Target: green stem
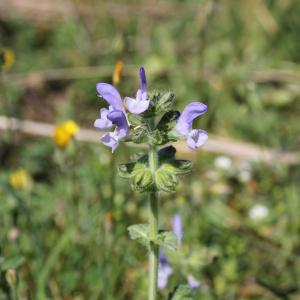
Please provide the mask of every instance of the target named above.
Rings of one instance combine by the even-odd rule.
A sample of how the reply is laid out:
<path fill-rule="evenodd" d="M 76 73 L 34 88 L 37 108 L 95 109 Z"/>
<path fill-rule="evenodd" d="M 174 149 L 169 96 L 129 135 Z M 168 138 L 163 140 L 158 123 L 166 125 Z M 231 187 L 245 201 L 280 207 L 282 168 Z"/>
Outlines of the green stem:
<path fill-rule="evenodd" d="M 150 244 L 149 265 L 149 283 L 148 300 L 157 300 L 157 289 L 158 267 L 158 262 L 159 248 L 156 244 L 152 243 Z M 150 225 L 149 234 L 150 239 L 155 239 L 158 232 L 159 207 L 159 204 L 158 206 L 159 196 L 158 192 L 149 192 L 149 221 Z M 154 175 L 157 168 L 158 162 L 157 148 L 153 146 L 150 146 L 149 153 L 149 167 Z"/>

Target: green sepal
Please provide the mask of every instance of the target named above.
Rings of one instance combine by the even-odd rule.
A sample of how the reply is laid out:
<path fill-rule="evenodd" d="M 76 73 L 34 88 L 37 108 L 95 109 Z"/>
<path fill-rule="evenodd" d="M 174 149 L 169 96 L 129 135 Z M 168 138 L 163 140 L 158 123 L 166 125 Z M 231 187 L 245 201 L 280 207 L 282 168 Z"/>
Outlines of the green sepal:
<path fill-rule="evenodd" d="M 173 251 L 177 250 L 178 246 L 178 239 L 176 235 L 173 231 L 160 230 L 156 238 L 153 242 L 160 246 L 161 246 Z"/>
<path fill-rule="evenodd" d="M 131 239 L 136 240 L 140 243 L 148 248 L 150 244 L 149 237 L 149 225 L 147 224 L 134 224 L 136 225 L 132 225 L 127 228 Z"/>
<path fill-rule="evenodd" d="M 188 174 L 192 171 L 192 165 L 191 161 L 187 160 L 169 160 L 162 164 L 163 169 L 170 172 L 178 176 L 182 176 Z"/>
<path fill-rule="evenodd" d="M 149 168 L 144 167 L 144 169 L 142 169 L 135 173 L 131 178 L 131 182 L 132 188 L 136 191 L 141 192 L 141 193 L 149 191 L 153 191 L 153 177 L 152 173 Z"/>
<path fill-rule="evenodd" d="M 169 300 L 194 300 L 194 298 L 192 294 L 192 291 L 188 285 L 180 285 L 176 287 L 173 292 L 169 294 L 168 299 Z"/>
<path fill-rule="evenodd" d="M 176 175 L 169 171 L 164 168 L 164 166 L 162 166 L 155 172 L 156 186 L 157 190 L 161 190 L 167 192 L 174 192 L 178 183 L 178 179 Z"/>
<path fill-rule="evenodd" d="M 146 161 L 142 161 L 147 159 L 147 157 L 143 156 L 139 161 L 134 163 L 120 164 L 118 167 L 118 175 L 123 178 L 130 179 L 130 181 L 132 188 L 136 191 L 140 192 L 153 191 L 154 189 L 154 181 L 152 173 L 148 167 Z"/>
<path fill-rule="evenodd" d="M 192 163 L 187 160 L 176 160 L 175 158 L 176 150 L 173 146 L 169 146 L 162 149 L 158 152 L 160 166 L 156 172 L 155 177 L 156 186 L 157 190 L 162 190 L 166 192 L 174 192 L 176 188 L 178 182 L 178 178 L 191 172 L 192 170 Z"/>
<path fill-rule="evenodd" d="M 123 178 L 130 178 L 139 172 L 145 169 L 145 165 L 143 163 L 139 162 L 133 162 L 135 163 L 130 163 L 122 164 L 118 165 L 118 175 Z"/>

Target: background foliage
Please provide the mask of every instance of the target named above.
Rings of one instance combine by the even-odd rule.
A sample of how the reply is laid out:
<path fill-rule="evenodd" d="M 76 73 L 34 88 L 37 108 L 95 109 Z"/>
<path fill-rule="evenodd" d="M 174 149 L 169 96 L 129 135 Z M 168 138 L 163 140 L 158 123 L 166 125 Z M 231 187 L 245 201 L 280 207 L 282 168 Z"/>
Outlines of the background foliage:
<path fill-rule="evenodd" d="M 297 151 L 299 146 L 300 80 L 300 2 L 296 0 L 274 1 L 251 0 L 153 1 L 81 1 L 54 2 L 36 14 L 38 3 L 25 2 L 33 10 L 4 9 L 0 15 L 0 41 L 2 48 L 11 48 L 15 55 L 15 63 L 11 70 L 2 70 L 0 114 L 54 123 L 73 118 L 81 127 L 91 127 L 101 105 L 95 91 L 95 82 L 110 82 L 114 64 L 119 59 L 124 60 L 125 68 L 119 87 L 122 95 L 133 95 L 138 84 L 137 69 L 141 64 L 147 69 L 150 87 L 176 91 L 178 109 L 191 100 L 200 99 L 209 106 L 209 112 L 197 124 L 209 132 L 283 150 Z M 9 299 L 10 290 L 5 276 L 7 269 L 17 269 L 17 288 L 20 299 L 145 299 L 147 256 L 143 248 L 129 239 L 126 227 L 134 223 L 143 223 L 147 216 L 145 196 L 131 192 L 125 180 L 115 177 L 114 165 L 128 160 L 129 155 L 137 150 L 122 145 L 112 158 L 108 149 L 99 144 L 71 143 L 65 151 L 57 150 L 52 140 L 0 132 L 0 299 Z M 193 174 L 185 178 L 175 194 L 163 194 L 161 222 L 164 228 L 170 229 L 172 214 L 180 212 L 184 222 L 184 239 L 182 248 L 176 255 L 167 253 L 175 272 L 170 278 L 168 290 L 191 275 L 201 282 L 201 287 L 195 291 L 195 299 L 300 299 L 300 199 L 298 166 L 268 165 L 221 157 L 199 151 L 194 160 Z M 166 299 L 167 291 L 161 290 L 162 299 Z M 1 8 L 13 5 L 3 2 Z M 256 213 L 263 206 L 263 214 Z"/>

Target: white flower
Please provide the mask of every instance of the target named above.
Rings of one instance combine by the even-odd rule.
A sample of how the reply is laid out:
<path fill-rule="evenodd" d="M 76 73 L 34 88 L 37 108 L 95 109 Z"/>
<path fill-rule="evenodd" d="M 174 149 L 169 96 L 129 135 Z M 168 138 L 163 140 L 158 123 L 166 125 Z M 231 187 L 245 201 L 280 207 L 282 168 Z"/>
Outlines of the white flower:
<path fill-rule="evenodd" d="M 249 217 L 253 220 L 259 220 L 263 219 L 267 217 L 269 213 L 269 209 L 265 206 L 261 204 L 255 204 L 249 211 Z"/>
<path fill-rule="evenodd" d="M 229 157 L 225 156 L 218 156 L 214 161 L 214 166 L 217 168 L 225 170 L 229 170 L 232 166 L 232 161 Z"/>

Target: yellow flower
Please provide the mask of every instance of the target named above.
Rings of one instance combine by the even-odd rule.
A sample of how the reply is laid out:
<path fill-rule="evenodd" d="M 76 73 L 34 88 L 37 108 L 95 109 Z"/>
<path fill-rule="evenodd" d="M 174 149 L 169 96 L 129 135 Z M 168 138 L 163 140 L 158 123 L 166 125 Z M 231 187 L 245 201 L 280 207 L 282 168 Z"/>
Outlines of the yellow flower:
<path fill-rule="evenodd" d="M 15 62 L 15 56 L 13 51 L 9 49 L 0 49 L 0 64 L 3 69 L 8 70 L 12 67 Z"/>
<path fill-rule="evenodd" d="M 122 60 L 119 60 L 115 65 L 115 66 L 112 78 L 113 85 L 117 85 L 120 81 L 121 74 L 123 69 L 124 64 Z"/>
<path fill-rule="evenodd" d="M 19 168 L 10 174 L 9 179 L 9 183 L 13 188 L 18 189 L 27 189 L 27 190 L 31 189 L 32 185 L 32 179 L 30 175 L 25 169 L 21 168 Z"/>
<path fill-rule="evenodd" d="M 74 122 L 75 121 L 69 120 L 55 127 L 53 138 L 55 143 L 58 147 L 63 148 L 68 145 L 71 140 L 79 130 L 79 126 Z"/>

